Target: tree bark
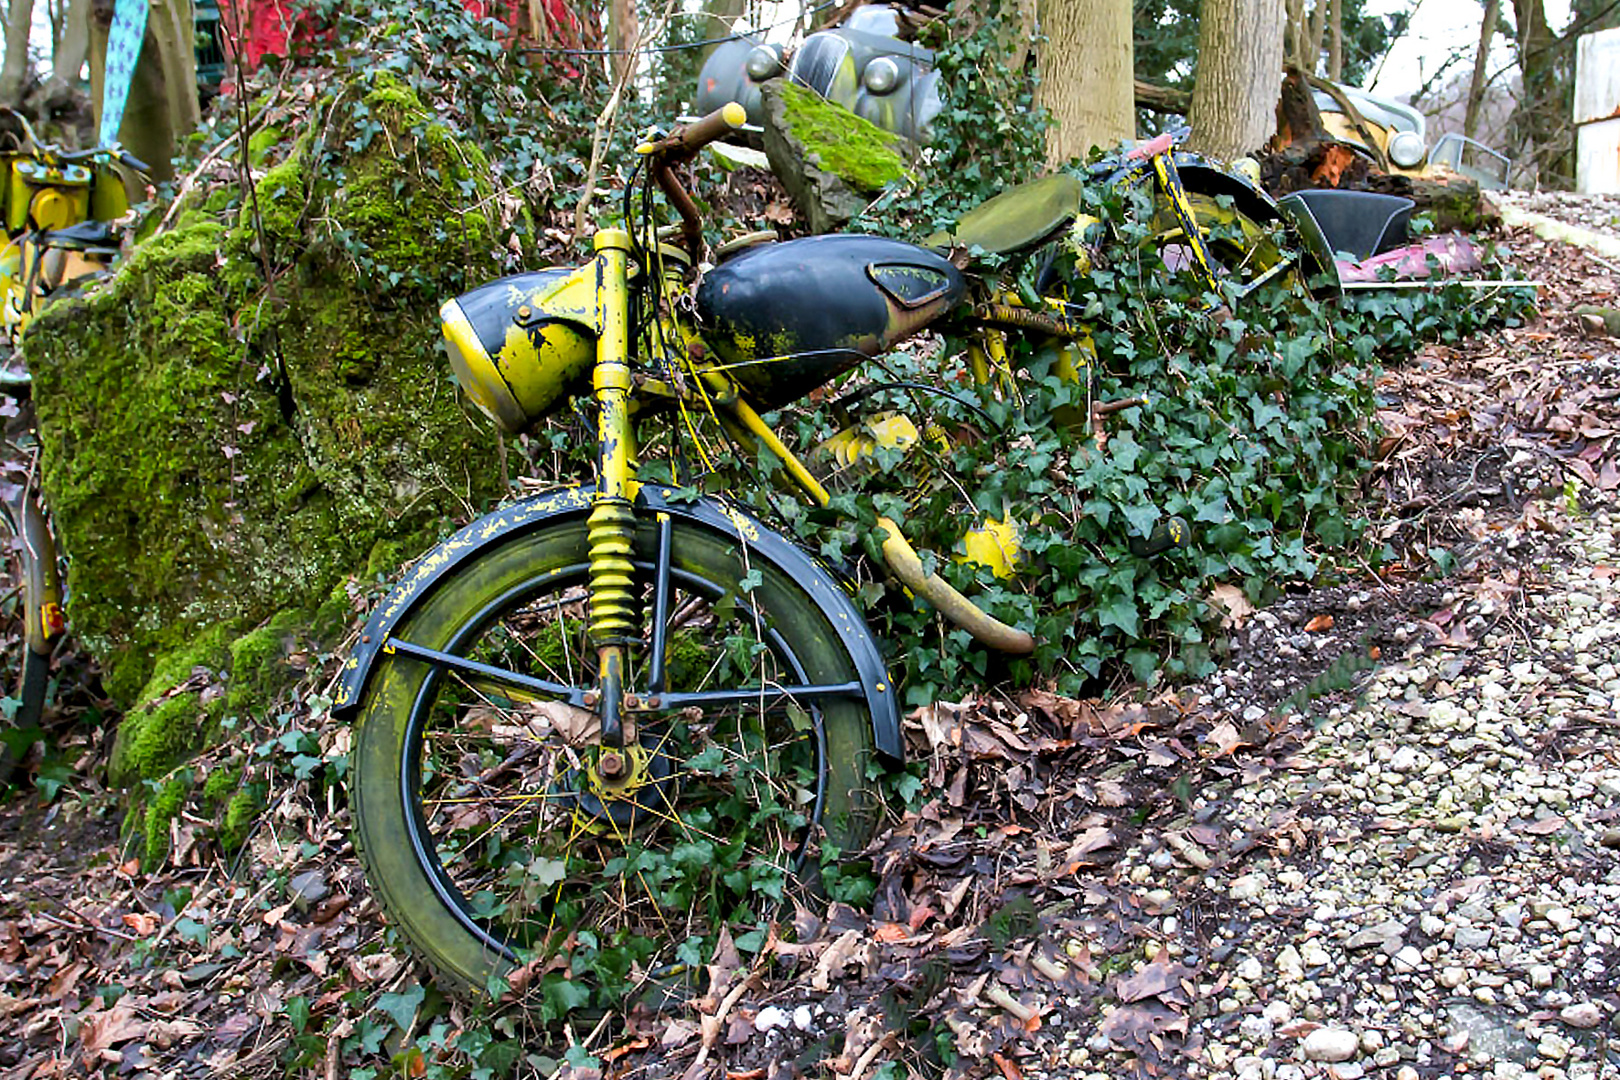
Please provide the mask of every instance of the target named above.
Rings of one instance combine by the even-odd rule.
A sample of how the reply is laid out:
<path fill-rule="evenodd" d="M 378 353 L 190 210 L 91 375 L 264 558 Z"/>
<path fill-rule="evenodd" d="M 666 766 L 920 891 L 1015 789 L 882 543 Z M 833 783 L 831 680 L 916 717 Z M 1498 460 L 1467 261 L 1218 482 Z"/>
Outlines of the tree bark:
<path fill-rule="evenodd" d="M 1086 153 L 1093 146 L 1109 147 L 1134 136 L 1132 0 L 1039 0 L 1039 15 L 1048 42 L 1042 50 L 1039 101 L 1055 121 L 1047 133 L 1047 157 L 1053 165 Z"/>
<path fill-rule="evenodd" d="M 1332 0 L 1328 17 L 1328 66 L 1327 77 L 1333 82 L 1343 82 L 1343 0 Z"/>
<path fill-rule="evenodd" d="M 1513 0 L 1522 87 L 1514 118 L 1519 153 L 1514 156 L 1536 161 L 1538 172 L 1557 152 L 1553 146 L 1559 128 L 1565 120 L 1559 108 L 1561 98 L 1557 82 L 1555 41 L 1546 18 L 1544 0 Z"/>
<path fill-rule="evenodd" d="M 1286 0 L 1285 60 L 1290 66 L 1307 70 L 1305 60 L 1307 49 L 1305 42 L 1308 29 L 1306 23 L 1305 0 Z"/>
<path fill-rule="evenodd" d="M 28 47 L 34 0 L 8 0 L 5 30 L 6 47 L 3 65 L 0 69 L 0 104 L 14 106 L 20 103 L 21 94 L 28 72 Z"/>
<path fill-rule="evenodd" d="M 151 166 L 151 178 L 161 181 L 173 178 L 172 160 L 180 141 L 199 125 L 201 117 L 197 93 L 194 40 L 194 18 L 191 0 L 150 0 L 146 32 L 131 83 L 122 126 L 117 138 L 124 147 Z M 99 130 L 104 92 L 108 36 L 114 13 L 114 0 L 91 0 L 90 27 L 91 94 Z"/>
<path fill-rule="evenodd" d="M 1500 15 L 1501 0 L 1487 0 L 1483 18 L 1479 43 L 1474 62 L 1464 121 L 1464 134 L 1469 138 L 1476 138 L 1487 75 L 1488 55 Z"/>
<path fill-rule="evenodd" d="M 1303 67 L 1307 74 L 1316 74 L 1320 72 L 1326 25 L 1326 18 L 1329 0 L 1314 0 L 1309 22 L 1307 52 Z"/>
<path fill-rule="evenodd" d="M 639 26 L 635 0 L 611 0 L 609 10 L 611 61 L 611 70 L 615 85 L 626 81 L 625 68 L 633 69 L 640 58 L 634 53 L 639 41 Z"/>
<path fill-rule="evenodd" d="M 1190 147 L 1225 161 L 1259 149 L 1275 130 L 1275 109 L 1283 63 L 1284 8 L 1280 0 L 1204 0 L 1200 24 L 1197 68 L 1189 118 L 1193 131 Z"/>
<path fill-rule="evenodd" d="M 89 16 L 90 0 L 66 0 L 62 12 L 62 23 L 53 58 L 53 73 L 56 78 L 77 83 L 88 55 L 89 43 Z"/>

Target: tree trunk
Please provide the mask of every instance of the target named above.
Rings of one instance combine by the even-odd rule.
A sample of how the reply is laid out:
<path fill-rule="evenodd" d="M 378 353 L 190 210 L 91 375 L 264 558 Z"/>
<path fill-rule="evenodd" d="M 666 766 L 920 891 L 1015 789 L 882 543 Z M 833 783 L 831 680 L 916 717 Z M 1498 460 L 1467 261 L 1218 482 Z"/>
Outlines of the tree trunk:
<path fill-rule="evenodd" d="M 75 83 L 79 79 L 88 55 L 89 43 L 89 16 L 90 0 L 66 0 L 62 10 L 62 24 L 53 57 L 53 73 L 56 78 Z"/>
<path fill-rule="evenodd" d="M 1314 0 L 1313 6 L 1309 22 L 1307 51 L 1303 67 L 1307 74 L 1318 74 L 1321 69 L 1321 59 L 1326 28 L 1326 18 L 1329 0 Z"/>
<path fill-rule="evenodd" d="M 1500 0 L 1487 0 L 1484 13 L 1478 49 L 1475 57 L 1464 121 L 1464 134 L 1469 138 L 1476 138 L 1487 75 L 1487 61 L 1491 43 L 1495 35 L 1496 26 L 1500 16 Z"/>
<path fill-rule="evenodd" d="M 1227 161 L 1260 148 L 1275 130 L 1275 111 L 1283 62 L 1284 9 L 1280 0 L 1204 0 L 1199 31 L 1198 61 L 1189 117 L 1193 132 L 1190 147 Z"/>
<path fill-rule="evenodd" d="M 1327 77 L 1334 82 L 1343 82 L 1343 0 L 1331 0 L 1328 21 L 1328 66 Z"/>
<path fill-rule="evenodd" d="M 1537 174 L 1558 153 L 1554 145 L 1559 130 L 1566 120 L 1559 107 L 1560 99 L 1556 68 L 1557 52 L 1554 39 L 1546 18 L 1544 0 L 1513 0 L 1522 88 L 1514 117 L 1518 157 L 1536 162 Z"/>
<path fill-rule="evenodd" d="M 1305 0 L 1286 0 L 1285 59 L 1288 65 L 1310 71 L 1315 68 L 1307 68 L 1305 59 L 1307 51 L 1306 40 L 1308 29 L 1306 23 Z"/>
<path fill-rule="evenodd" d="M 701 31 L 700 40 L 719 39 L 731 34 L 734 22 L 747 10 L 748 0 L 705 0 L 702 7 Z M 702 64 L 721 43 L 717 40 L 701 49 L 696 70 L 701 69 Z"/>
<path fill-rule="evenodd" d="M 620 84 L 627 80 L 626 68 L 632 73 L 640 57 L 635 52 L 639 42 L 639 26 L 635 0 L 611 0 L 609 12 L 610 42 L 609 48 L 613 50 L 611 70 L 615 84 Z"/>
<path fill-rule="evenodd" d="M 192 6 L 190 0 L 150 0 L 147 25 L 142 49 L 132 77 L 123 122 L 117 138 L 124 147 L 151 166 L 152 179 L 162 181 L 174 177 L 171 161 L 181 140 L 200 124 L 200 110 L 197 93 Z M 92 0 L 90 23 L 91 92 L 99 128 L 103 103 L 108 36 L 114 13 L 114 0 Z"/>
<path fill-rule="evenodd" d="M 1039 101 L 1055 121 L 1047 133 L 1047 157 L 1053 165 L 1086 153 L 1093 146 L 1109 147 L 1134 136 L 1132 0 L 1039 0 L 1039 15 L 1048 42 L 1041 51 Z"/>
<path fill-rule="evenodd" d="M 21 94 L 28 72 L 28 48 L 32 17 L 33 0 L 9 0 L 5 30 L 6 47 L 3 65 L 0 69 L 0 105 L 14 106 L 20 103 Z"/>

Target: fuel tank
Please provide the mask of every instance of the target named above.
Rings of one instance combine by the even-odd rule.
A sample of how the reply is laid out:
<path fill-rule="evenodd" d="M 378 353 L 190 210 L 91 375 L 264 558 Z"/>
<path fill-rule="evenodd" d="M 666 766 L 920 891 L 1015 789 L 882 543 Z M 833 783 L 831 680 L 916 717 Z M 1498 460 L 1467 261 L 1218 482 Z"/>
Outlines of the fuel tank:
<path fill-rule="evenodd" d="M 797 399 L 868 358 L 883 353 L 955 307 L 967 292 L 965 278 L 948 260 L 931 251 L 888 238 L 837 234 L 752 247 L 705 274 L 695 297 L 704 340 L 714 356 L 761 407 L 773 408 Z"/>

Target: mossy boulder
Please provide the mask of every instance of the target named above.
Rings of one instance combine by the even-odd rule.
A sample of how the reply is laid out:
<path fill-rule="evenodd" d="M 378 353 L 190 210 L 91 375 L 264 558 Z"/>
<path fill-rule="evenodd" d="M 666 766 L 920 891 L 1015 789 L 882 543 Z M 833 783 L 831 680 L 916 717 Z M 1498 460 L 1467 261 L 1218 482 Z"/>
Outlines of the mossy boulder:
<path fill-rule="evenodd" d="M 813 233 L 836 231 L 861 212 L 886 185 L 906 175 L 902 138 L 784 78 L 765 83 L 762 88 L 764 145 L 774 173 L 780 178 Z"/>
<path fill-rule="evenodd" d="M 289 641 L 350 575 L 369 568 L 375 551 L 414 553 L 470 510 L 488 505 L 501 494 L 498 447 L 490 426 L 461 405 L 439 342 L 437 302 L 502 272 L 499 228 L 484 209 L 496 202 L 487 163 L 390 76 L 377 74 L 333 91 L 306 134 L 256 182 L 252 199 L 208 197 L 175 228 L 142 242 L 109 282 L 80 298 L 56 303 L 33 324 L 26 341 L 45 456 L 44 487 L 70 558 L 70 619 L 80 639 L 104 661 L 108 691 L 132 708 L 113 760 L 120 781 L 150 778 L 199 746 L 208 725 L 273 697 Z M 227 695 L 204 702 L 198 693 L 172 693 L 198 663 L 217 666 Z M 170 730 L 182 711 L 192 720 L 186 732 Z"/>

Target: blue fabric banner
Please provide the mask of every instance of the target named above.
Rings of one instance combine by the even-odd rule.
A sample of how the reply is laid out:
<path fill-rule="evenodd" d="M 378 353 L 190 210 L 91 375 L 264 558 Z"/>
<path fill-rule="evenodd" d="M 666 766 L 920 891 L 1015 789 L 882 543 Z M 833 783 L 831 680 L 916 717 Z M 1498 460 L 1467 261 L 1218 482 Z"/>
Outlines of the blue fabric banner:
<path fill-rule="evenodd" d="M 103 103 L 99 142 L 105 146 L 117 142 L 133 75 L 142 47 L 148 16 L 148 0 L 116 0 L 114 16 L 109 32 L 103 87 Z"/>

